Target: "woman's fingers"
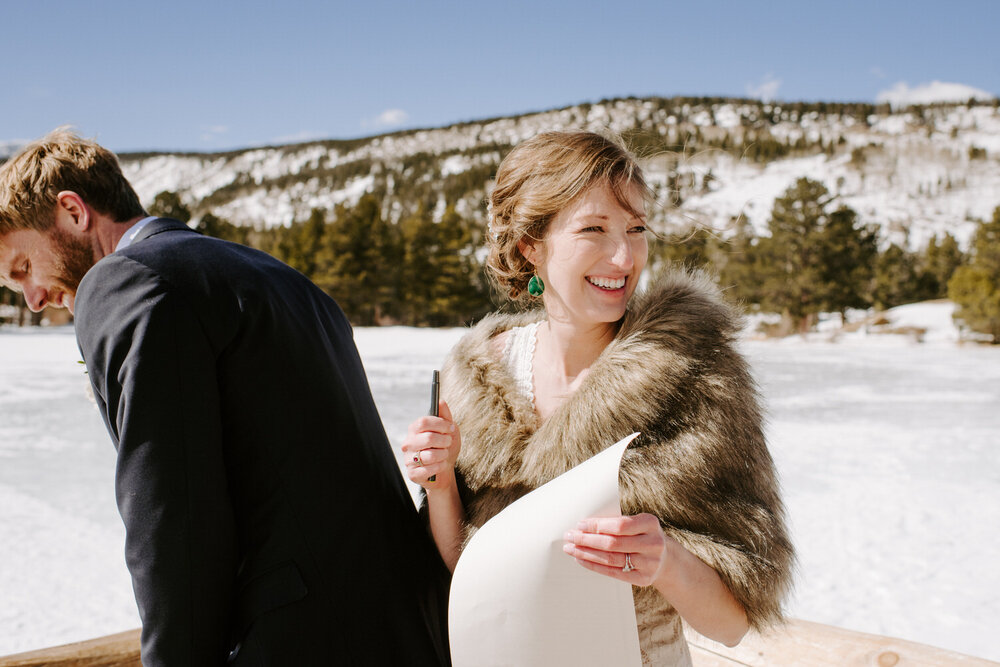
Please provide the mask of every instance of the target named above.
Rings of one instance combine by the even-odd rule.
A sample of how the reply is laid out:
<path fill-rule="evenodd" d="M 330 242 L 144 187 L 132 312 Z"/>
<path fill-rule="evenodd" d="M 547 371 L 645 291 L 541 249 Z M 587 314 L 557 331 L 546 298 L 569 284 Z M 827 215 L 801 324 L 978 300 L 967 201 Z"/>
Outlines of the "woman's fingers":
<path fill-rule="evenodd" d="M 651 582 L 659 571 L 665 552 L 665 538 L 656 516 L 647 514 L 618 517 L 592 517 L 579 522 L 577 529 L 566 532 L 564 551 L 575 558 L 582 566 L 605 575 L 639 585 L 645 585 Z"/>
<path fill-rule="evenodd" d="M 452 468 L 447 462 L 441 461 L 434 463 L 430 463 L 426 465 L 416 465 L 407 468 L 407 475 L 410 480 L 420 485 L 428 483 L 430 477 L 435 475 L 444 474 Z"/>
<path fill-rule="evenodd" d="M 457 426 L 453 422 L 450 408 L 442 399 L 439 403 L 439 416 L 423 416 L 410 423 L 407 434 L 403 441 L 401 448 L 409 479 L 425 488 L 442 488 L 440 483 L 435 484 L 439 474 L 452 472 L 460 450 L 461 442 Z"/>
<path fill-rule="evenodd" d="M 453 438 L 449 435 L 445 435 L 433 432 L 422 432 L 405 438 L 402 445 L 402 451 L 406 454 L 411 455 L 415 452 L 430 448 L 439 449 L 446 449 L 452 446 L 453 442 Z"/>
<path fill-rule="evenodd" d="M 408 427 L 408 434 L 412 435 L 423 432 L 434 432 L 444 434 L 449 434 L 455 431 L 455 427 L 449 413 L 446 418 L 443 414 L 441 417 L 429 416 L 422 416 L 410 423 Z M 442 405 L 446 405 L 442 400 Z"/>
<path fill-rule="evenodd" d="M 581 532 L 588 533 L 614 535 L 638 535 L 659 530 L 659 520 L 652 514 L 645 513 L 636 515 L 611 517 L 589 517 L 579 522 L 577 528 Z"/>
<path fill-rule="evenodd" d="M 407 454 L 408 458 L 405 463 L 411 467 L 416 467 L 432 465 L 438 463 L 447 461 L 448 457 L 447 451 L 443 449 L 433 448 L 426 448 Z"/>
<path fill-rule="evenodd" d="M 572 542 L 567 542 L 563 548 L 565 552 L 580 560 L 584 560 L 591 563 L 621 569 L 626 565 L 625 557 L 628 552 L 609 551 L 584 547 Z"/>
<path fill-rule="evenodd" d="M 564 535 L 564 550 L 571 555 L 584 558 L 592 562 L 622 568 L 625 564 L 625 554 L 640 555 L 658 557 L 663 549 L 662 540 L 656 535 L 620 536 L 585 533 L 572 529 Z"/>
<path fill-rule="evenodd" d="M 624 553 L 597 551 L 588 549 L 570 544 L 566 544 L 563 551 L 574 557 L 581 566 L 604 575 L 639 585 L 646 585 L 648 577 L 642 572 L 649 569 L 646 565 L 648 558 L 637 553 Z"/>

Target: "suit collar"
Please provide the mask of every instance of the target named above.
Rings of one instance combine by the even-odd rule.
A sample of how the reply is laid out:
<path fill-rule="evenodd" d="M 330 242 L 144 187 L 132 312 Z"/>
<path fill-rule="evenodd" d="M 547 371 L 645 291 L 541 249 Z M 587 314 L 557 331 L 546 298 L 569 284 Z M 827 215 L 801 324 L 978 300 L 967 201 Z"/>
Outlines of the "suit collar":
<path fill-rule="evenodd" d="M 135 237 L 132 242 L 134 244 L 159 233 L 178 230 L 193 231 L 188 225 L 178 220 L 167 218 L 156 218 L 148 223 Z"/>

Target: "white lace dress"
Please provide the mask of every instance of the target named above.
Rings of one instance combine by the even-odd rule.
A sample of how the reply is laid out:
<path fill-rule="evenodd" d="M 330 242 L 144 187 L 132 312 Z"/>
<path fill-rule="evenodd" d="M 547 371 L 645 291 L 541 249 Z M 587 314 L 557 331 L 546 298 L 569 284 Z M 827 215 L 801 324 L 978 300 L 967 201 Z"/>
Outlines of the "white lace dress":
<path fill-rule="evenodd" d="M 692 661 L 687 643 L 683 636 L 682 620 L 676 612 L 664 619 L 662 612 L 648 605 L 636 604 L 636 613 L 641 655 L 644 666 L 662 666 L 691 667 Z M 537 340 L 537 332 L 541 320 L 524 326 L 512 328 L 508 332 L 502 353 L 503 363 L 515 380 L 518 390 L 534 405 L 533 361 Z M 645 591 L 644 595 L 657 595 L 655 591 Z M 637 593 L 640 589 L 632 589 Z"/>

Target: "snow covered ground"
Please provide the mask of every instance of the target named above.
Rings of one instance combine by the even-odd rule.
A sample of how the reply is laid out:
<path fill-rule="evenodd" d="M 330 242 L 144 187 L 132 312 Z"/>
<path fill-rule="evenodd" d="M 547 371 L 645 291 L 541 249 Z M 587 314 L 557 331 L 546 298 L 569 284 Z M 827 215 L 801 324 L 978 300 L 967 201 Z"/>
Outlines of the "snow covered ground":
<path fill-rule="evenodd" d="M 1000 646 L 992 639 L 1000 622 L 1000 402 L 1000 349 L 957 344 L 948 303 L 914 305 L 891 313 L 891 325 L 873 323 L 835 336 L 828 322 L 823 333 L 777 341 L 748 340 L 742 344 L 759 378 L 769 411 L 768 436 L 781 476 L 799 562 L 796 590 L 788 611 L 795 617 L 909 639 L 1000 661 Z M 24 331 L 0 328 L 0 655 L 124 630 L 139 625 L 122 556 L 123 536 L 112 493 L 114 453 L 99 417 L 85 394 L 86 380 L 70 328 Z M 387 328 L 357 330 L 356 338 L 391 441 L 398 446 L 409 420 L 427 410 L 429 376 L 462 331 Z M 927 329 L 916 344 L 914 327 Z M 901 334 L 877 334 L 888 329 L 902 330 Z"/>

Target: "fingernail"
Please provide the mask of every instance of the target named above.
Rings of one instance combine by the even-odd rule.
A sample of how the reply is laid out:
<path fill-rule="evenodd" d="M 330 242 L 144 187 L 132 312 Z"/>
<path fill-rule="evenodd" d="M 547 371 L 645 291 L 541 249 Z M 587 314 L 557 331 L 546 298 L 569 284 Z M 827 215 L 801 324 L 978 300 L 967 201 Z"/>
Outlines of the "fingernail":
<path fill-rule="evenodd" d="M 564 544 L 563 547 L 563 551 L 568 554 L 572 554 L 574 549 L 574 545 L 570 544 Z"/>
<path fill-rule="evenodd" d="M 588 523 L 584 521 L 582 521 L 577 524 L 577 529 L 581 531 L 586 531 L 587 527 L 588 527 Z"/>

